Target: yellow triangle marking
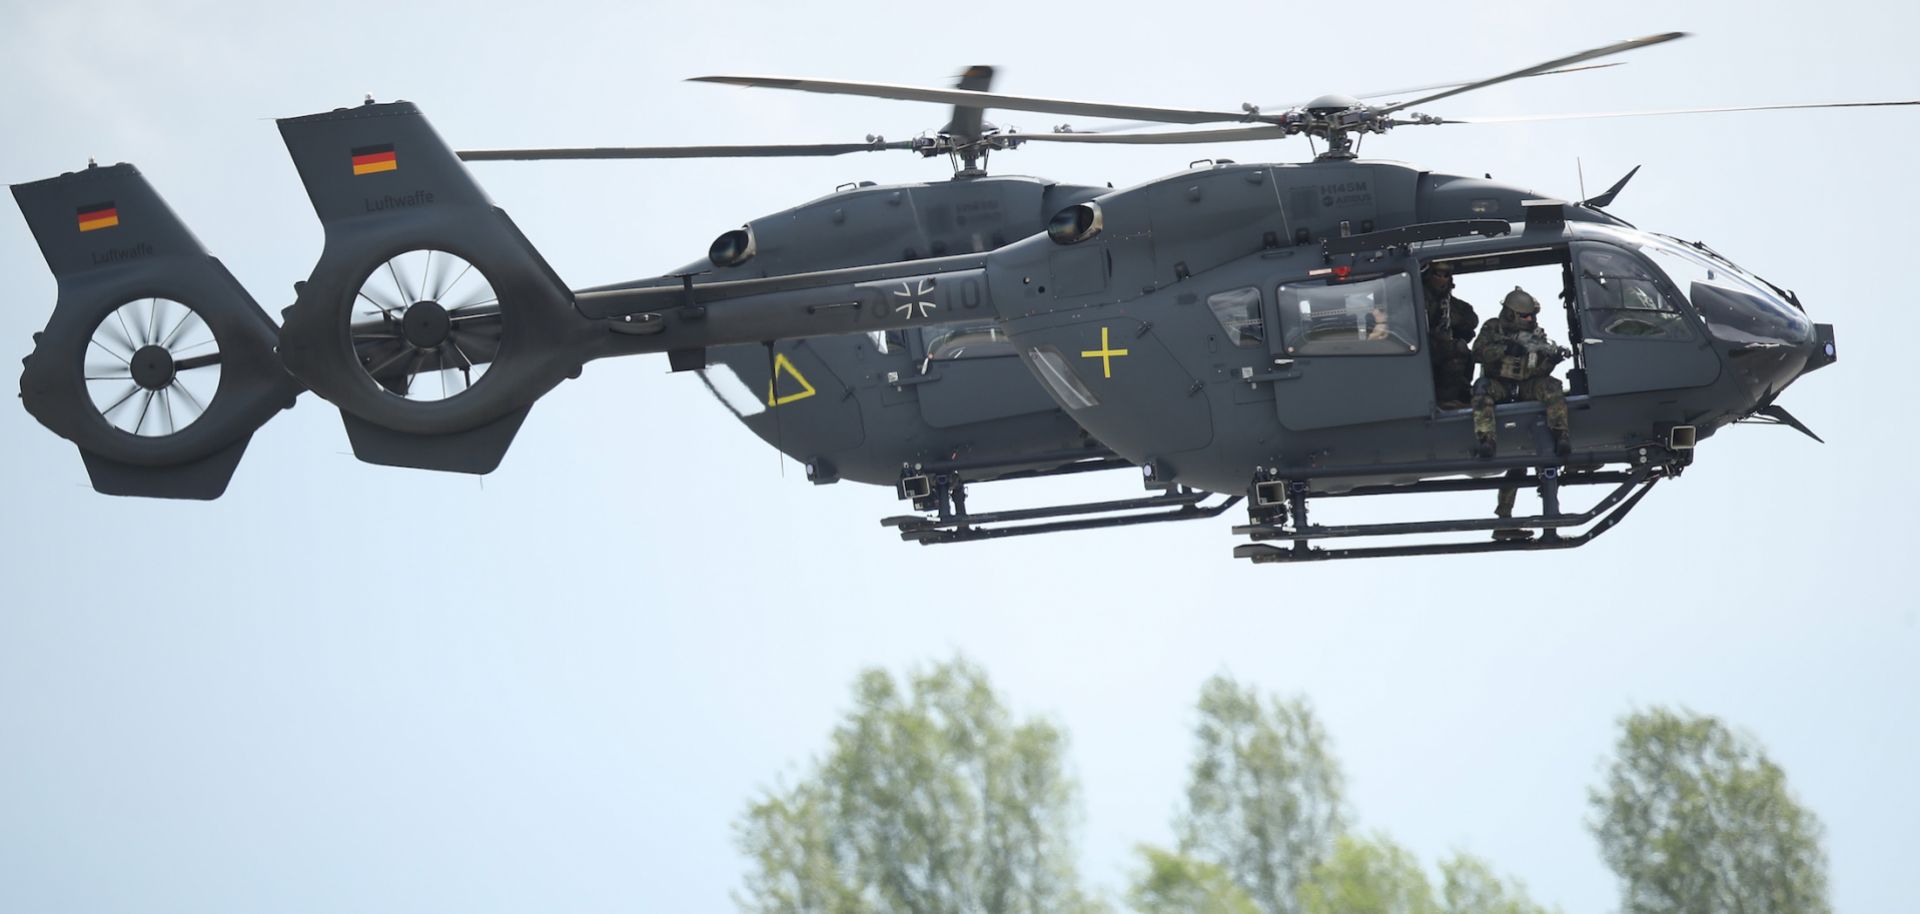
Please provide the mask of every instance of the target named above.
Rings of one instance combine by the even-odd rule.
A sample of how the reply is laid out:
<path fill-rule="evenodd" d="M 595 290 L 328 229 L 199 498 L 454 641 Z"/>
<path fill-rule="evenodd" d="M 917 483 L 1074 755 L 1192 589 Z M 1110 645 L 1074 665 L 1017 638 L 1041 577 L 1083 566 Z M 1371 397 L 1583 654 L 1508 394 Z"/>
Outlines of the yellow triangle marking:
<path fill-rule="evenodd" d="M 767 403 L 770 407 L 782 405 L 816 395 L 816 390 L 793 365 L 785 354 L 776 354 L 772 376 L 769 382 L 769 390 Z M 801 391 L 776 398 L 775 393 L 778 379 L 783 370 L 803 388 Z"/>

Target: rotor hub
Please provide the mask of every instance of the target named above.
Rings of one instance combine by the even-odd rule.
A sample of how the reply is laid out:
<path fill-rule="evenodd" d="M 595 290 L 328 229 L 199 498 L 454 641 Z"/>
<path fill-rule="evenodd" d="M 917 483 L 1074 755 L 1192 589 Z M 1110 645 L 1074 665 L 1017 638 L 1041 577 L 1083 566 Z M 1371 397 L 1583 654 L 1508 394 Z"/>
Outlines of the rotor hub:
<path fill-rule="evenodd" d="M 166 390 L 173 382 L 177 373 L 175 361 L 170 351 L 161 345 L 154 344 L 145 346 L 136 351 L 129 361 L 133 381 L 140 387 L 150 391 Z"/>
<path fill-rule="evenodd" d="M 1364 103 L 1355 97 L 1339 94 L 1327 94 L 1308 102 L 1305 108 L 1307 112 L 1316 116 L 1324 117 L 1355 109 L 1364 107 Z"/>
<path fill-rule="evenodd" d="M 452 323 L 448 311 L 436 301 L 426 300 L 417 302 L 407 308 L 401 318 L 401 328 L 404 339 L 414 347 L 422 349 L 434 349 L 443 344 L 450 334 Z"/>

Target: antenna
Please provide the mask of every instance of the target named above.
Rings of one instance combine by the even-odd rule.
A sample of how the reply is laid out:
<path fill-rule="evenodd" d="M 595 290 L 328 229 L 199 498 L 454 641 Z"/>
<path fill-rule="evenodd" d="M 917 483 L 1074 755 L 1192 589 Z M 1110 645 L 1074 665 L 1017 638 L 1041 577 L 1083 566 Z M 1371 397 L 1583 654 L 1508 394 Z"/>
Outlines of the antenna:
<path fill-rule="evenodd" d="M 1576 156 L 1576 165 L 1578 180 L 1580 191 L 1580 197 L 1583 201 L 1588 199 L 1584 185 L 1584 175 L 1583 168 L 1580 157 Z"/>

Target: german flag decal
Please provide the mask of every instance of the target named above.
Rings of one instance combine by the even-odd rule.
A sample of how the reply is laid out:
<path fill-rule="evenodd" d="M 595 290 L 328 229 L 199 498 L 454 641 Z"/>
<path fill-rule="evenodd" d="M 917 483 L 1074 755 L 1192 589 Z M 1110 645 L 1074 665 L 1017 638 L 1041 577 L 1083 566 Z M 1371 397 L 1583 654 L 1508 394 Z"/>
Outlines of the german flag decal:
<path fill-rule="evenodd" d="M 379 145 L 355 148 L 351 150 L 353 173 L 358 176 L 397 170 L 397 157 L 392 144 Z"/>
<path fill-rule="evenodd" d="M 113 200 L 77 207 L 77 222 L 79 231 L 88 232 L 118 226 L 119 220 L 116 206 Z"/>

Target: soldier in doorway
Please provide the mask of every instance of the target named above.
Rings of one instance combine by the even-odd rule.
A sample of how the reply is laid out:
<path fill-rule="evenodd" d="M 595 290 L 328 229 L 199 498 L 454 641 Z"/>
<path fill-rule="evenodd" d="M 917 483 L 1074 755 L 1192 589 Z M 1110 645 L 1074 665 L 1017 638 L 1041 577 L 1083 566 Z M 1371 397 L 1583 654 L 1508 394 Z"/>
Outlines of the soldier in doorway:
<path fill-rule="evenodd" d="M 1539 302 L 1518 286 L 1504 298 L 1501 316 L 1485 322 L 1471 350 L 1483 367 L 1483 380 L 1474 388 L 1473 421 L 1478 455 L 1490 459 L 1498 448 L 1494 411 L 1497 403 L 1529 399 L 1543 403 L 1556 455 L 1563 457 L 1570 453 L 1569 421 L 1564 389 L 1550 371 L 1570 354 L 1552 341 L 1538 326 Z M 1511 483 L 1500 490 L 1496 508 L 1496 517 L 1510 518 L 1518 487 Z M 1495 540 L 1523 540 L 1531 537 L 1530 531 L 1503 528 L 1494 532 Z M 1508 477 L 1524 477 L 1526 471 L 1515 469 Z"/>
<path fill-rule="evenodd" d="M 1451 295 L 1454 287 L 1452 265 L 1442 262 L 1427 264 L 1422 281 L 1426 292 L 1430 352 L 1436 404 L 1443 409 L 1466 408 L 1470 396 L 1474 357 L 1471 346 L 1478 320 L 1471 305 Z"/>

